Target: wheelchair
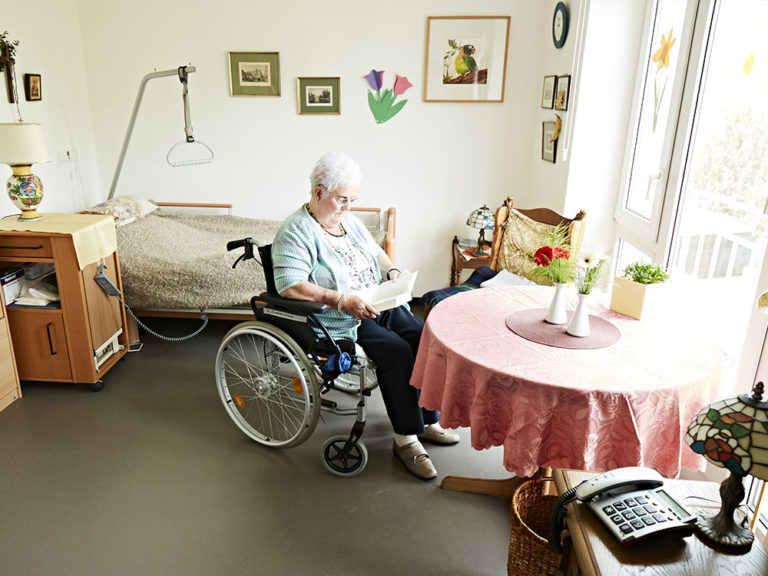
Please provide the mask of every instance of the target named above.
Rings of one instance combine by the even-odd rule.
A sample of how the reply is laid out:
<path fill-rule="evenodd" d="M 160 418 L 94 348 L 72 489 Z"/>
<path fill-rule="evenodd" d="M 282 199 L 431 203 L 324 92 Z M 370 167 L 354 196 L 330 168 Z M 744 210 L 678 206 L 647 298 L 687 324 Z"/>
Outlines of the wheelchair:
<path fill-rule="evenodd" d="M 374 365 L 351 340 L 334 339 L 315 315 L 328 307 L 320 303 L 287 299 L 279 296 L 275 288 L 270 245 L 260 246 L 251 238 L 228 242 L 227 250 L 244 249 L 232 267 L 245 260 L 255 259 L 255 246 L 267 281 L 267 292 L 251 298 L 250 304 L 256 319 L 237 324 L 224 336 L 216 356 L 215 375 L 218 392 L 227 413 L 241 431 L 257 443 L 274 448 L 289 448 L 301 444 L 313 433 L 322 411 L 340 415 L 355 415 L 356 419 L 349 434 L 332 435 L 323 442 L 321 452 L 323 465 L 332 475 L 351 477 L 363 471 L 368 461 L 367 449 L 361 439 L 365 424 L 367 398 L 377 386 Z M 325 394 L 334 389 L 358 395 L 358 401 L 354 406 L 326 398 Z"/>

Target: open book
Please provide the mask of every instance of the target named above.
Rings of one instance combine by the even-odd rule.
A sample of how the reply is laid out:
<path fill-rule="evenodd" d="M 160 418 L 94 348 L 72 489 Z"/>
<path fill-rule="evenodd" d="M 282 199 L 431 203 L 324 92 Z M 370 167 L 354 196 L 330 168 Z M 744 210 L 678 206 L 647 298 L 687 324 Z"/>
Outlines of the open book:
<path fill-rule="evenodd" d="M 412 298 L 412 292 L 418 273 L 405 270 L 401 274 L 395 281 L 387 281 L 358 294 L 364 299 L 372 304 L 377 310 L 382 311 L 400 306 L 409 302 Z"/>

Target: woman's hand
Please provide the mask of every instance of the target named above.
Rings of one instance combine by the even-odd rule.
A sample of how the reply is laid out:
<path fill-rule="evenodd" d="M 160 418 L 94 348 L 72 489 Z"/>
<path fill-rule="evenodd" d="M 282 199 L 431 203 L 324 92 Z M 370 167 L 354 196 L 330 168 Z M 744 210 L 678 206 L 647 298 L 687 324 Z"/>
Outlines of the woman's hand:
<path fill-rule="evenodd" d="M 341 311 L 361 320 L 370 319 L 377 317 L 379 313 L 377 309 L 357 295 L 352 294 L 348 294 L 344 296 L 341 308 Z"/>

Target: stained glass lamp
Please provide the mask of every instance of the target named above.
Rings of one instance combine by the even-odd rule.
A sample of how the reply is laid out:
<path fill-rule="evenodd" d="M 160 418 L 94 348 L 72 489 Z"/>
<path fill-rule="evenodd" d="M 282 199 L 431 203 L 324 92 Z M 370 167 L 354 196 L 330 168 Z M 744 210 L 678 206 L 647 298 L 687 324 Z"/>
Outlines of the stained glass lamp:
<path fill-rule="evenodd" d="M 482 207 L 474 210 L 467 219 L 466 223 L 467 225 L 480 230 L 478 240 L 478 245 L 474 255 L 481 256 L 484 254 L 485 235 L 484 237 L 485 230 L 492 230 L 494 227 L 494 216 L 492 211 L 484 204 Z"/>
<path fill-rule="evenodd" d="M 749 527 L 737 524 L 734 519 L 734 512 L 745 496 L 743 478 L 748 474 L 763 480 L 768 480 L 768 401 L 763 397 L 764 387 L 763 382 L 757 382 L 752 393 L 714 402 L 701 410 L 690 424 L 685 437 L 686 441 L 695 452 L 702 455 L 711 462 L 730 471 L 730 476 L 723 481 L 720 488 L 722 503 L 719 513 L 713 517 L 699 518 L 697 534 L 702 541 L 714 548 L 722 548 L 730 552 L 745 553 L 750 550 L 755 537 Z"/>

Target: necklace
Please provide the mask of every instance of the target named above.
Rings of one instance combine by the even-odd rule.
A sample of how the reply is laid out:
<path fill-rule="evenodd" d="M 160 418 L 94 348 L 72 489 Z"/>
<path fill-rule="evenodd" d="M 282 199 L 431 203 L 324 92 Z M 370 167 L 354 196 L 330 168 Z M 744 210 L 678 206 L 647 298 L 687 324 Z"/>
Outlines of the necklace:
<path fill-rule="evenodd" d="M 315 214 L 312 211 L 308 203 L 306 206 L 309 214 L 320 226 L 325 232 L 333 236 L 338 237 L 342 236 L 346 234 L 346 232 L 342 224 L 340 223 L 336 226 L 332 228 L 329 228 L 319 221 Z M 338 234 L 334 234 L 334 233 L 330 231 L 334 229 L 338 230 Z"/>

